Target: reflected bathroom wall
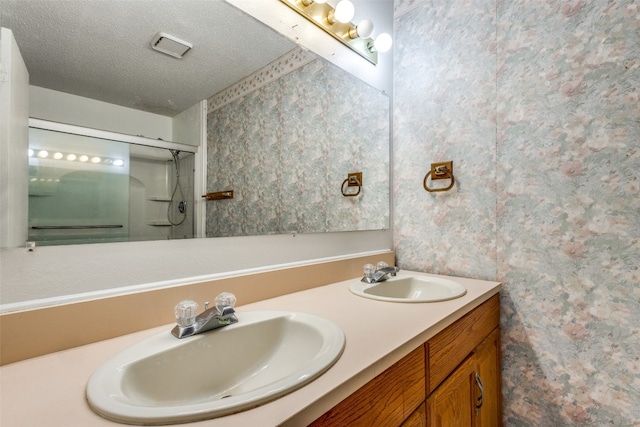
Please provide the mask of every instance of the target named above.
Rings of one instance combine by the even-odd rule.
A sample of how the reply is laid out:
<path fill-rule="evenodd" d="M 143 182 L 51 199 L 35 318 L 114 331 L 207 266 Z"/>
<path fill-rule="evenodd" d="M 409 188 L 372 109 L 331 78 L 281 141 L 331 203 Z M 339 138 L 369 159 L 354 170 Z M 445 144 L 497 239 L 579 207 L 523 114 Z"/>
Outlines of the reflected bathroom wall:
<path fill-rule="evenodd" d="M 175 157 L 170 150 L 30 127 L 29 188 L 29 240 L 36 242 L 37 246 L 185 238 L 194 238 L 193 199 L 193 187 L 194 153 L 174 151 Z"/>
<path fill-rule="evenodd" d="M 209 98 L 208 137 L 207 192 L 234 190 L 234 198 L 207 202 L 206 236 L 211 237 L 385 229 L 389 227 L 389 100 L 388 96 L 335 66 L 302 50 L 296 50 L 226 92 Z M 362 190 L 357 197 L 344 197 L 340 186 L 350 173 L 363 172 Z"/>

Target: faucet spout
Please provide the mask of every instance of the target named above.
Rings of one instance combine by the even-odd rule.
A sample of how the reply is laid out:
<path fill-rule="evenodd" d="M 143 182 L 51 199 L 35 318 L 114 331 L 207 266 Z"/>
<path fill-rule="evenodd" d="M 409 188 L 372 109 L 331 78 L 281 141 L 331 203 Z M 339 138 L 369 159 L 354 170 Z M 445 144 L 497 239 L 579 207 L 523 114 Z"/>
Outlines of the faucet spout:
<path fill-rule="evenodd" d="M 361 281 L 367 283 L 376 283 L 384 281 L 388 279 L 389 275 L 394 276 L 401 270 L 395 266 L 389 266 L 387 267 L 380 268 L 375 271 L 372 276 L 368 277 L 367 276 L 363 277 Z"/>

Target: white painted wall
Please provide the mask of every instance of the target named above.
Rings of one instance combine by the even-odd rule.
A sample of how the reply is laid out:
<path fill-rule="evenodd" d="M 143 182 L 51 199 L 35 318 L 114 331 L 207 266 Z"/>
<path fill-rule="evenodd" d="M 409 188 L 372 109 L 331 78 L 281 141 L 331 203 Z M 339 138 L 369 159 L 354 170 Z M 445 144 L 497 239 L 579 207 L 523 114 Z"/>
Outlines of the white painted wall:
<path fill-rule="evenodd" d="M 197 237 L 201 238 L 205 236 L 206 218 L 206 201 L 200 196 L 206 193 L 206 183 L 207 145 L 206 141 L 207 123 L 207 101 L 203 100 L 179 114 L 173 117 L 173 140 L 185 144 L 193 145 L 199 147 L 199 151 L 195 155 L 194 194 L 194 209 L 197 214 L 197 221 L 195 225 L 195 232 Z"/>
<path fill-rule="evenodd" d="M 0 32 L 0 248 L 7 247 L 24 246 L 27 238 L 27 216 L 20 213 L 27 212 L 28 204 L 28 162 L 27 158 L 28 142 L 28 122 L 29 102 L 27 93 L 29 80 L 29 75 L 12 33 L 10 29 L 2 28 Z M 0 271 L 4 264 L 0 258 Z"/>
<path fill-rule="evenodd" d="M 166 141 L 172 141 L 173 135 L 173 125 L 172 118 L 112 104 L 87 98 L 35 86 L 29 86 L 30 108 L 29 115 L 34 118 L 75 125 L 94 129 L 105 130 L 131 135 L 143 136 L 154 139 L 160 138 Z"/>
<path fill-rule="evenodd" d="M 199 102 L 172 118 L 172 141 L 194 146 L 200 146 L 202 142 L 203 120 L 206 121 L 206 103 Z M 204 128 L 206 131 L 206 122 Z"/>

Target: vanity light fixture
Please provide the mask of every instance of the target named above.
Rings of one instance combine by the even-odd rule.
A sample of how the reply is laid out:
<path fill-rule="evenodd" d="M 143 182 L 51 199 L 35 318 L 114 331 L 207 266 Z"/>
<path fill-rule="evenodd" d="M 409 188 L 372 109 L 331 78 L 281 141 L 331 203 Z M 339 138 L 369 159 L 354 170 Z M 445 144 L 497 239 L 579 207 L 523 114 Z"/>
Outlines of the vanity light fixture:
<path fill-rule="evenodd" d="M 373 22 L 367 19 L 363 19 L 356 27 L 350 29 L 349 34 L 349 38 L 354 39 L 360 37 L 364 39 L 371 37 L 373 30 Z"/>
<path fill-rule="evenodd" d="M 389 51 L 392 45 L 392 39 L 390 35 L 386 33 L 382 33 L 377 37 L 372 44 L 368 46 L 370 50 L 379 52 L 383 53 Z"/>
<path fill-rule="evenodd" d="M 325 0 L 280 0 L 285 4 L 345 45 L 375 65 L 378 61 L 378 53 L 385 52 L 391 48 L 391 36 L 385 33 L 379 35 L 377 39 L 381 37 L 386 42 L 386 46 L 378 46 L 372 37 L 373 31 L 373 23 L 367 19 L 361 20 L 357 25 L 351 22 L 355 14 L 355 8 L 351 0 L 341 0 L 336 4 L 335 8 Z"/>
<path fill-rule="evenodd" d="M 338 22 L 346 24 L 350 22 L 353 18 L 355 14 L 355 8 L 353 4 L 350 0 L 341 0 L 334 9 L 329 12 L 327 16 L 327 20 L 330 24 L 334 24 Z"/>

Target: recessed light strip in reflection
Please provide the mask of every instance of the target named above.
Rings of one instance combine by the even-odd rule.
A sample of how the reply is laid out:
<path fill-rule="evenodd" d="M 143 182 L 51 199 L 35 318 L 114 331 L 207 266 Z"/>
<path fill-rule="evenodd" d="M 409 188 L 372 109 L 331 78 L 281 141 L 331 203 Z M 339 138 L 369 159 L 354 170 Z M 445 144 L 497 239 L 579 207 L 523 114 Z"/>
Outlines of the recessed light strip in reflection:
<path fill-rule="evenodd" d="M 64 160 L 72 162 L 88 163 L 92 164 L 119 167 L 123 167 L 125 163 L 124 159 L 90 155 L 56 151 L 50 151 L 43 149 L 35 149 L 29 148 L 28 153 L 29 158 L 56 160 Z"/>

